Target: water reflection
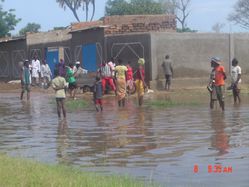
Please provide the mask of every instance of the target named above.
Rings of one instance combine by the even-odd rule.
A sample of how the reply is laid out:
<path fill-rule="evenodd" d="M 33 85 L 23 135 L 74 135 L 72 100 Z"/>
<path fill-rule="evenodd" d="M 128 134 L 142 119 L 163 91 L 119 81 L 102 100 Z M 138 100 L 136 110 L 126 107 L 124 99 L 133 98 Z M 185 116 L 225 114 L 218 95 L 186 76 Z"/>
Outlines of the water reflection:
<path fill-rule="evenodd" d="M 58 162 L 60 163 L 67 164 L 71 163 L 69 161 L 70 159 L 67 150 L 69 146 L 68 128 L 68 125 L 66 119 L 62 120 L 59 120 L 58 123 L 57 140 L 57 147 L 56 152 L 57 150 L 57 154 Z"/>
<path fill-rule="evenodd" d="M 218 150 L 218 155 L 220 156 L 228 153 L 229 147 L 229 137 L 227 133 L 225 131 L 226 126 L 225 119 L 225 115 L 224 113 L 220 113 L 216 111 L 212 111 L 210 116 L 211 118 L 211 125 L 214 130 L 214 134 L 212 137 L 211 145 Z"/>
<path fill-rule="evenodd" d="M 88 108 L 73 112 L 69 112 L 67 120 L 57 121 L 57 117 L 55 105 L 49 96 L 33 95 L 30 102 L 22 102 L 14 95 L 6 95 L 0 98 L 0 151 L 16 156 L 22 156 L 46 162 L 76 165 L 85 169 L 109 173 L 129 174 L 144 180 L 154 180 L 163 184 L 171 181 L 168 186 L 173 186 L 177 184 L 191 184 L 191 180 L 204 181 L 204 185 L 211 186 L 213 180 L 224 181 L 225 186 L 234 180 L 245 186 L 249 183 L 249 179 L 245 177 L 249 164 L 249 137 L 249 126 L 248 105 L 235 107 L 228 107 L 224 114 L 218 110 L 209 112 L 208 105 L 193 107 L 189 106 L 166 109 L 158 109 L 149 107 L 138 107 L 135 99 L 129 98 L 125 108 L 119 108 L 116 101 L 112 98 L 104 98 L 104 112 L 96 112 L 93 105 Z M 235 168 L 240 168 L 230 177 L 212 176 L 212 179 L 207 178 L 207 172 L 201 169 L 206 168 L 208 164 L 216 163 L 217 159 L 221 164 L 231 165 Z M 200 165 L 200 173 L 193 179 L 193 166 L 196 163 Z M 211 143 L 212 149 L 209 149 Z"/>

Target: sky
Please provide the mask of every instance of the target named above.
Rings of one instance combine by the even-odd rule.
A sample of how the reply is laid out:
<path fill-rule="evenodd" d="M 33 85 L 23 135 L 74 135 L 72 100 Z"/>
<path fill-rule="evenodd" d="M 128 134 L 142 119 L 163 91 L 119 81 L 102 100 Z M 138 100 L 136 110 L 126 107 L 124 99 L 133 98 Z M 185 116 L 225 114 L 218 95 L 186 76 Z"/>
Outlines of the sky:
<path fill-rule="evenodd" d="M 76 21 L 71 11 L 67 7 L 65 10 L 58 5 L 55 0 L 5 0 L 3 4 L 3 10 L 15 9 L 14 13 L 17 17 L 23 19 L 18 24 L 12 34 L 16 34 L 24 27 L 29 23 L 37 23 L 41 25 L 41 31 L 45 31 L 52 30 L 54 27 L 67 26 Z M 191 0 L 191 3 L 189 7 L 190 15 L 187 20 L 187 26 L 190 28 L 199 32 L 212 32 L 212 26 L 217 23 L 225 24 L 224 29 L 223 27 L 222 32 L 245 32 L 247 31 L 238 26 L 228 22 L 227 19 L 228 15 L 233 11 L 233 7 L 238 0 Z M 104 16 L 104 12 L 105 4 L 107 0 L 96 0 L 96 12 L 94 18 L 96 20 Z M 84 14 L 81 10 L 80 15 L 81 20 L 85 20 Z"/>

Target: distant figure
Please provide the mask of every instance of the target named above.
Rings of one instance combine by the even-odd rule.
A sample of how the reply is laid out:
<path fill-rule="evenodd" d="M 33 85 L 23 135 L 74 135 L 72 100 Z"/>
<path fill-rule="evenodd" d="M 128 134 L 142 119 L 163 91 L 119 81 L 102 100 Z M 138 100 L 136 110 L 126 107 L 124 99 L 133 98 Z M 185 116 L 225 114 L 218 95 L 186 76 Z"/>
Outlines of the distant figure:
<path fill-rule="evenodd" d="M 23 99 L 23 95 L 26 90 L 27 92 L 27 100 L 30 100 L 30 92 L 31 88 L 30 90 L 31 82 L 31 76 L 29 66 L 29 61 L 27 60 L 25 60 L 24 65 L 21 69 L 21 83 L 22 89 L 20 98 L 21 100 Z"/>
<path fill-rule="evenodd" d="M 110 67 L 112 72 L 112 77 L 116 76 L 115 75 L 115 66 L 116 66 L 114 57 L 112 57 L 110 61 L 107 63 Z"/>
<path fill-rule="evenodd" d="M 219 102 L 220 106 L 224 112 L 225 108 L 224 97 L 225 86 L 225 82 L 226 76 L 225 69 L 221 64 L 221 60 L 219 58 L 215 57 L 214 56 L 211 60 L 211 66 L 214 67 L 214 72 L 215 76 L 214 83 L 214 90 L 215 88 L 217 98 Z"/>
<path fill-rule="evenodd" d="M 78 80 L 83 74 L 87 74 L 88 71 L 84 69 L 80 66 L 80 62 L 78 60 L 75 64 L 74 68 L 73 66 L 74 77 L 76 78 L 76 82 L 78 82 Z"/>
<path fill-rule="evenodd" d="M 124 64 L 123 66 L 123 62 L 120 58 L 118 61 L 118 64 L 115 68 L 116 85 L 116 91 L 118 98 L 118 104 L 120 108 L 121 104 L 124 108 L 125 104 L 126 90 L 126 73 L 128 69 L 127 68 Z"/>
<path fill-rule="evenodd" d="M 35 55 L 32 61 L 32 83 L 38 86 L 40 81 L 38 80 L 40 79 L 41 67 L 40 61 L 38 59 L 37 55 Z"/>
<path fill-rule="evenodd" d="M 145 78 L 145 72 L 144 68 L 145 60 L 143 58 L 139 58 L 138 61 L 139 67 L 136 73 L 136 82 L 135 80 L 137 95 L 138 93 L 138 100 L 139 106 L 142 106 L 143 104 L 143 100 L 144 92 L 146 87 Z"/>
<path fill-rule="evenodd" d="M 207 88 L 210 93 L 210 108 L 213 109 L 214 107 L 214 103 L 217 99 L 217 96 L 215 87 L 214 82 L 215 84 L 215 72 L 214 63 L 211 63 L 211 68 L 212 68 L 209 79 L 209 84 L 208 82 Z"/>
<path fill-rule="evenodd" d="M 76 96 L 76 91 L 77 87 L 76 78 L 75 80 L 73 69 L 74 65 L 71 63 L 67 69 L 66 78 L 67 76 L 67 82 L 69 83 L 68 90 L 69 88 L 70 97 L 74 99 L 74 100 L 76 99 L 75 94 Z"/>
<path fill-rule="evenodd" d="M 46 60 L 44 60 L 42 61 L 41 70 L 41 74 L 42 84 L 43 88 L 48 88 L 50 84 L 52 75 L 52 73 L 49 66 L 46 62 Z"/>
<path fill-rule="evenodd" d="M 133 70 L 131 66 L 131 62 L 129 60 L 127 66 L 126 64 L 127 69 L 126 76 L 127 87 L 130 91 L 132 89 L 133 85 Z"/>
<path fill-rule="evenodd" d="M 241 67 L 237 64 L 239 63 L 237 59 L 235 57 L 232 61 L 231 76 L 231 87 L 233 92 L 234 102 L 235 103 L 237 103 L 237 98 L 239 103 L 241 102 L 240 95 L 240 91 L 241 75 Z"/>
<path fill-rule="evenodd" d="M 67 88 L 67 84 L 65 78 L 59 75 L 59 71 L 56 69 L 55 68 L 54 74 L 55 78 L 52 81 L 52 88 L 55 90 L 56 94 L 55 94 L 57 106 L 57 112 L 59 120 L 61 117 L 61 111 L 62 109 L 63 117 L 66 118 L 66 115 L 65 104 L 64 104 L 66 96 L 65 91 L 66 86 Z"/>
<path fill-rule="evenodd" d="M 98 113 L 100 107 L 101 112 L 103 110 L 102 97 L 102 84 L 101 80 L 99 76 L 97 76 L 96 79 L 96 81 L 94 85 L 93 92 L 93 98 L 95 105 L 96 110 Z"/>
<path fill-rule="evenodd" d="M 165 82 L 165 90 L 169 90 L 168 91 L 170 90 L 171 82 L 173 75 L 172 61 L 169 56 L 170 55 L 166 55 L 165 57 L 165 61 L 163 61 L 162 65 L 164 72 L 166 81 Z"/>
<path fill-rule="evenodd" d="M 109 63 L 104 62 L 101 67 L 100 69 L 101 79 L 102 77 L 102 82 L 103 94 L 105 93 L 106 87 L 106 83 L 108 83 L 113 91 L 117 91 L 116 90 L 113 80 L 113 76 L 111 67 L 107 64 Z"/>
<path fill-rule="evenodd" d="M 66 76 L 66 68 L 65 63 L 63 59 L 60 59 L 58 66 L 59 75 L 65 78 Z"/>

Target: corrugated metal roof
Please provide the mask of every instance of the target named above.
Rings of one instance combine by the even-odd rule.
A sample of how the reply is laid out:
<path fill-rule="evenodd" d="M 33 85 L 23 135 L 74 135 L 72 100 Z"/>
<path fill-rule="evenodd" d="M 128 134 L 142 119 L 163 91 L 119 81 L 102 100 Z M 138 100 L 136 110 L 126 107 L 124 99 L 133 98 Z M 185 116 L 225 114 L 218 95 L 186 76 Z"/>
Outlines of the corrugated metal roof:
<path fill-rule="evenodd" d="M 70 31 L 71 33 L 74 32 L 82 31 L 92 29 L 101 28 L 105 28 L 109 26 L 103 24 L 103 21 L 93 21 L 91 22 L 85 22 L 73 23 L 71 26 L 71 31 Z"/>

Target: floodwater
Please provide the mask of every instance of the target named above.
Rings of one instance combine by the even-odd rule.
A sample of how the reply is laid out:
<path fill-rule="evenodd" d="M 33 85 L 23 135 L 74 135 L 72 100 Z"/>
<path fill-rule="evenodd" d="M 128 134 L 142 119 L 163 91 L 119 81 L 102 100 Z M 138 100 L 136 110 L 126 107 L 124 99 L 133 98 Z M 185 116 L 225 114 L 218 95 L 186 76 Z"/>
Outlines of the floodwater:
<path fill-rule="evenodd" d="M 104 112 L 96 113 L 93 106 L 68 114 L 67 120 L 58 121 L 55 107 L 52 101 L 53 97 L 37 93 L 33 94 L 30 102 L 20 101 L 17 94 L 12 94 L 1 94 L 0 103 L 0 152 L 4 152 L 12 156 L 23 157 L 33 159 L 47 163 L 56 163 L 76 166 L 88 171 L 94 171 L 104 174 L 114 174 L 129 175 L 141 180 L 149 182 L 153 181 L 163 186 L 233 186 L 248 187 L 249 183 L 249 103 L 245 103 L 239 106 L 227 105 L 225 113 L 218 110 L 210 111 L 207 102 L 199 106 L 174 107 L 170 109 L 161 109 L 149 107 L 138 108 L 134 99 L 129 99 L 126 108 L 118 108 L 116 101 L 112 98 L 104 98 Z"/>

